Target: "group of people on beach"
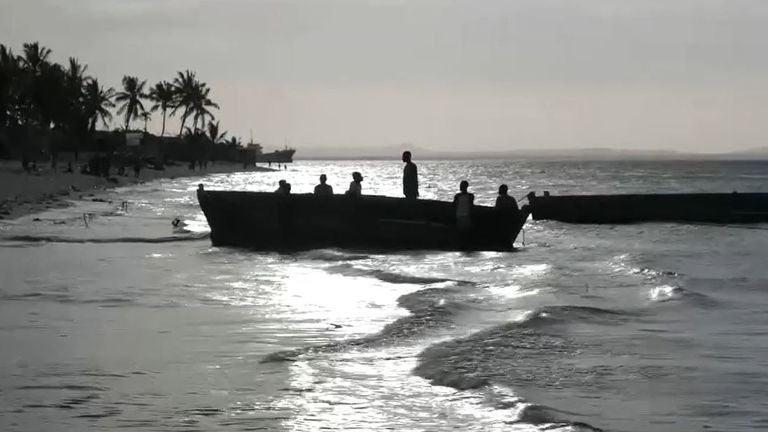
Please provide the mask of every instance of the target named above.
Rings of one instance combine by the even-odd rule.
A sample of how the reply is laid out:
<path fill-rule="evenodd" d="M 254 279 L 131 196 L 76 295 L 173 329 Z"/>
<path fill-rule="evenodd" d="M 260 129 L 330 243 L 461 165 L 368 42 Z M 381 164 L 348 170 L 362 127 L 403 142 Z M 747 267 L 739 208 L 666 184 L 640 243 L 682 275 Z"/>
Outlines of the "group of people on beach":
<path fill-rule="evenodd" d="M 474 205 L 474 195 L 468 191 L 469 185 L 468 180 L 461 180 L 459 187 L 459 192 L 454 197 L 453 203 L 456 209 L 456 222 L 459 227 L 467 226 L 471 224 L 472 209 Z M 410 151 L 403 151 L 402 160 L 405 164 L 403 174 L 403 194 L 406 199 L 416 200 L 419 196 L 418 170 L 416 165 L 412 160 L 412 155 Z M 495 207 L 506 212 L 515 213 L 519 211 L 517 201 L 508 194 L 508 187 L 505 183 L 499 186 Z M 352 175 L 352 181 L 344 194 L 353 197 L 358 197 L 362 195 L 362 185 L 363 177 L 360 172 L 354 171 Z M 314 195 L 328 197 L 333 195 L 333 187 L 327 183 L 327 177 L 324 173 L 319 177 L 320 183 L 314 187 Z M 284 180 L 280 180 L 278 189 L 274 193 L 287 195 L 291 193 L 291 184 Z"/>

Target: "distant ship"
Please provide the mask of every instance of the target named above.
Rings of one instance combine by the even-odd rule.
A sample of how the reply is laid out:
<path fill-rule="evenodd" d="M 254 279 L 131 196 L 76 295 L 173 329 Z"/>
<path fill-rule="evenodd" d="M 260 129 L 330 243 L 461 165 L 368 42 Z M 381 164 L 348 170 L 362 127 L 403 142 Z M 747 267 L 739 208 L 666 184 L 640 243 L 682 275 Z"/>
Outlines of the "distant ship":
<path fill-rule="evenodd" d="M 273 152 L 257 154 L 256 159 L 257 162 L 270 163 L 292 163 L 293 156 L 296 151 L 294 148 L 286 148 L 282 150 L 277 150 Z"/>
<path fill-rule="evenodd" d="M 245 149 L 252 150 L 255 154 L 254 158 L 255 158 L 254 162 L 271 163 L 292 163 L 293 156 L 296 150 L 288 147 L 287 138 L 285 144 L 285 148 L 282 150 L 277 150 L 270 153 L 262 153 L 263 148 L 261 144 L 253 143 L 253 135 L 251 130 L 250 140 Z"/>

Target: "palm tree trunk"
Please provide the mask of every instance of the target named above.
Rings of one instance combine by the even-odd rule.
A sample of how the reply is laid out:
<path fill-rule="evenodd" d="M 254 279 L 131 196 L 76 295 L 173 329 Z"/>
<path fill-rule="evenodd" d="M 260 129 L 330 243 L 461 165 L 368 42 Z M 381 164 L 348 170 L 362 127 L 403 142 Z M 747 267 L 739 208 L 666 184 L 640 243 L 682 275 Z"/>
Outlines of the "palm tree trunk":
<path fill-rule="evenodd" d="M 179 135 L 177 136 L 181 137 L 182 136 L 185 123 L 186 122 L 187 114 L 186 109 L 184 113 L 182 116 L 181 127 L 180 125 Z"/>
<path fill-rule="evenodd" d="M 130 124 L 130 120 L 132 116 L 133 105 L 129 104 L 126 110 L 125 117 L 125 130 L 127 133 Z"/>
<path fill-rule="evenodd" d="M 161 137 L 164 136 L 165 129 L 166 123 L 166 109 L 163 109 L 163 119 L 162 126 Z"/>

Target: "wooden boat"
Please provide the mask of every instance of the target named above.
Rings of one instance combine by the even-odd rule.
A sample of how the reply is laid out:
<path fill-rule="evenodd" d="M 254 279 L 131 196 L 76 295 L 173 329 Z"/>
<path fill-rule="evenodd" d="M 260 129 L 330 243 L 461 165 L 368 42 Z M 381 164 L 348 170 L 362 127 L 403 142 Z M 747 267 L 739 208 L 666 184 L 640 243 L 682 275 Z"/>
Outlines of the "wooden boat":
<path fill-rule="evenodd" d="M 474 206 L 473 227 L 460 232 L 455 225 L 455 210 L 451 202 L 431 200 L 411 200 L 380 196 L 364 196 L 356 198 L 342 195 L 319 197 L 312 194 L 279 195 L 275 193 L 232 191 L 207 191 L 201 183 L 197 192 L 198 200 L 210 226 L 212 244 L 220 246 L 235 246 L 266 250 L 291 250 L 330 247 L 369 248 L 384 250 L 418 249 L 423 250 L 477 250 L 504 251 L 513 249 L 513 243 L 529 214 L 526 206 L 519 212 L 510 213 L 484 206 Z"/>
<path fill-rule="evenodd" d="M 540 197 L 532 193 L 527 196 L 534 220 L 555 220 L 564 222 L 596 224 L 615 224 L 654 221 L 665 222 L 692 222 L 725 224 L 726 223 L 751 223 L 768 222 L 768 193 L 732 193 L 639 194 L 613 195 L 573 195 L 555 196 L 546 194 Z"/>

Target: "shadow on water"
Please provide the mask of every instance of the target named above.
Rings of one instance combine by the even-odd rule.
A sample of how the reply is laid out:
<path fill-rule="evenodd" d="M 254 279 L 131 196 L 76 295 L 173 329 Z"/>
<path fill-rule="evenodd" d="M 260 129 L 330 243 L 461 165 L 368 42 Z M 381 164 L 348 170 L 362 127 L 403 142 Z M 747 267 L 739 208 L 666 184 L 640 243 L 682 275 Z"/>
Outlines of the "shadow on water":
<path fill-rule="evenodd" d="M 17 235 L 4 237 L 3 240 L 14 242 L 35 243 L 63 243 L 86 244 L 90 243 L 95 244 L 124 243 L 146 243 L 150 244 L 159 243 L 168 243 L 203 240 L 209 238 L 209 233 L 199 233 L 182 236 L 177 235 L 161 237 L 122 237 L 100 238 L 78 238 L 50 235 Z"/>

